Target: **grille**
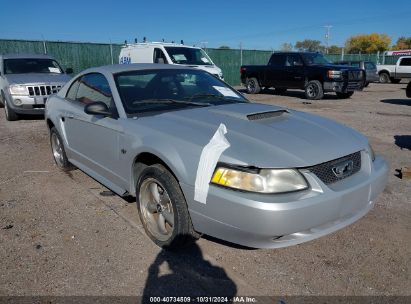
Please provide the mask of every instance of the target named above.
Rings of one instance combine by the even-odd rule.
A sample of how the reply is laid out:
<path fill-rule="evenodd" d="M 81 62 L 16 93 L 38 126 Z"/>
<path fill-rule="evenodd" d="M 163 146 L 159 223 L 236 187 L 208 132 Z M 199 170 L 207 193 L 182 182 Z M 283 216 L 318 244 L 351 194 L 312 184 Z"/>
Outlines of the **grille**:
<path fill-rule="evenodd" d="M 340 158 L 327 162 L 306 168 L 311 172 L 315 174 L 320 180 L 326 184 L 331 184 L 348 177 L 358 172 L 361 168 L 361 152 L 357 152 L 352 154 L 351 154 L 344 157 Z M 340 177 L 336 176 L 336 175 L 333 171 L 333 167 L 346 161 L 351 161 L 349 160 L 353 161 L 353 167 L 351 171 L 345 175 Z"/>
<path fill-rule="evenodd" d="M 57 85 L 42 85 L 38 86 L 28 86 L 27 89 L 28 87 L 29 96 L 46 96 L 57 93 L 61 88 L 61 86 Z"/>
<path fill-rule="evenodd" d="M 288 111 L 286 110 L 280 110 L 276 111 L 265 112 L 253 114 L 246 115 L 249 120 L 257 120 L 264 119 L 281 116 L 284 113 L 288 113 Z"/>

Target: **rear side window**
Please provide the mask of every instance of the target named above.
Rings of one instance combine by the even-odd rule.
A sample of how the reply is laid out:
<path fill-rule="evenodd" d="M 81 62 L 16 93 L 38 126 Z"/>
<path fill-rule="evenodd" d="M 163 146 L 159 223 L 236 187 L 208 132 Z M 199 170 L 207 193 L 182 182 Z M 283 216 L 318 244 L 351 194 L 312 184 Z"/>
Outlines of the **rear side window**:
<path fill-rule="evenodd" d="M 98 101 L 103 102 L 110 108 L 112 105 L 112 95 L 110 87 L 108 82 L 106 78 L 101 74 L 96 73 L 93 73 L 82 76 L 80 80 L 76 96 L 76 100 L 82 103 L 87 104 Z"/>
<path fill-rule="evenodd" d="M 400 63 L 400 66 L 411 66 L 411 58 L 403 58 Z"/>
<path fill-rule="evenodd" d="M 272 55 L 271 59 L 270 60 L 269 65 L 277 67 L 280 67 L 285 66 L 285 59 L 286 59 L 285 55 Z"/>
<path fill-rule="evenodd" d="M 76 100 L 76 96 L 78 89 L 80 81 L 80 79 L 76 79 L 78 80 L 74 81 L 68 90 L 67 95 L 66 93 L 66 98 L 70 100 Z"/>

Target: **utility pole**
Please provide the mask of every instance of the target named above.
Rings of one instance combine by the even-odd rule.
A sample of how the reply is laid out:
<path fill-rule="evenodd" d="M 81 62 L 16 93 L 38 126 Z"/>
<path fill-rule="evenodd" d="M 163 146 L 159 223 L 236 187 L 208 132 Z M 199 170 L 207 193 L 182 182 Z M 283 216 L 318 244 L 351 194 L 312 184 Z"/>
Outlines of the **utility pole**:
<path fill-rule="evenodd" d="M 240 42 L 240 66 L 244 65 L 243 64 L 243 53 L 242 42 Z"/>
<path fill-rule="evenodd" d="M 330 35 L 330 29 L 334 26 L 330 25 L 325 25 L 324 28 L 326 28 L 325 41 L 326 39 L 326 53 L 328 54 L 329 45 Z"/>

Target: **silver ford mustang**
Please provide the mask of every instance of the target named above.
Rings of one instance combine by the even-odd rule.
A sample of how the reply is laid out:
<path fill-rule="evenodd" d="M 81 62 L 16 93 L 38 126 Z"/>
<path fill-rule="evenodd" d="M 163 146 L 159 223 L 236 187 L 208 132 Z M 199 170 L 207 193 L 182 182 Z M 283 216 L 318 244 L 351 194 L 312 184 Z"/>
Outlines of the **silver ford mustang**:
<path fill-rule="evenodd" d="M 132 195 L 136 197 L 140 219 L 149 237 L 158 245 L 165 248 L 179 247 L 199 237 L 202 233 L 245 246 L 260 248 L 278 248 L 302 243 L 336 231 L 358 220 L 371 209 L 377 196 L 387 184 L 387 164 L 381 157 L 376 157 L 366 137 L 352 129 L 318 116 L 279 107 L 248 102 L 242 95 L 222 81 L 204 71 L 178 66 L 147 64 L 114 65 L 88 69 L 75 77 L 46 102 L 46 120 L 49 128 L 52 152 L 57 165 L 65 171 L 76 166 L 119 195 Z"/>

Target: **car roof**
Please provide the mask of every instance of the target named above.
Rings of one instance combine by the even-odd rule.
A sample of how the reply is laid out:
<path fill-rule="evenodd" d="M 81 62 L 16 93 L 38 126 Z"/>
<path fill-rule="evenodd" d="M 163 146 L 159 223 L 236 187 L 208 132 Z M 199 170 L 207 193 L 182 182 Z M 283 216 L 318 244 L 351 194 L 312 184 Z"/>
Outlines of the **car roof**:
<path fill-rule="evenodd" d="M 4 55 L 0 55 L 3 59 L 54 59 L 54 57 L 44 54 L 2 54 Z"/>
<path fill-rule="evenodd" d="M 90 68 L 82 72 L 82 74 L 87 73 L 95 72 L 102 73 L 109 73 L 114 74 L 131 71 L 142 70 L 150 70 L 154 69 L 158 70 L 161 69 L 167 70 L 176 69 L 199 70 L 193 68 L 177 65 L 146 63 L 137 63 L 133 64 L 116 64 Z"/>

